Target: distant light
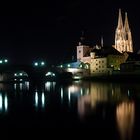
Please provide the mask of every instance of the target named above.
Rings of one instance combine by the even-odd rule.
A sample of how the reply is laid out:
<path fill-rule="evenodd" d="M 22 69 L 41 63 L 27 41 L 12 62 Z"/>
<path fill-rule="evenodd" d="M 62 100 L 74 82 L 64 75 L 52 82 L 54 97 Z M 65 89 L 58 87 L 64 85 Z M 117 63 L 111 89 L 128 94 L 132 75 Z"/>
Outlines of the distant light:
<path fill-rule="evenodd" d="M 44 66 L 45 64 L 45 62 L 41 62 L 41 65 Z"/>
<path fill-rule="evenodd" d="M 3 61 L 6 63 L 9 61 L 6 59 Z"/>
<path fill-rule="evenodd" d="M 69 67 L 70 67 L 70 64 L 66 65 Z"/>
<path fill-rule="evenodd" d="M 51 75 L 51 72 L 47 72 L 49 73 L 46 73 L 46 77 L 47 76 Z"/>
<path fill-rule="evenodd" d="M 23 79 L 20 79 L 20 81 L 23 81 Z"/>
<path fill-rule="evenodd" d="M 61 69 L 63 66 L 64 65 L 60 65 Z"/>
<path fill-rule="evenodd" d="M 17 79 L 14 79 L 14 81 L 17 81 Z"/>
<path fill-rule="evenodd" d="M 33 64 L 36 66 L 38 66 L 38 63 L 36 62 Z"/>
<path fill-rule="evenodd" d="M 55 76 L 54 72 L 52 75 Z"/>
<path fill-rule="evenodd" d="M 17 76 L 17 73 L 15 73 L 14 76 Z"/>
<path fill-rule="evenodd" d="M 2 62 L 4 61 L 0 60 L 0 64 L 4 63 Z"/>
<path fill-rule="evenodd" d="M 20 76 L 24 75 L 22 74 L 24 73 L 19 73 Z"/>

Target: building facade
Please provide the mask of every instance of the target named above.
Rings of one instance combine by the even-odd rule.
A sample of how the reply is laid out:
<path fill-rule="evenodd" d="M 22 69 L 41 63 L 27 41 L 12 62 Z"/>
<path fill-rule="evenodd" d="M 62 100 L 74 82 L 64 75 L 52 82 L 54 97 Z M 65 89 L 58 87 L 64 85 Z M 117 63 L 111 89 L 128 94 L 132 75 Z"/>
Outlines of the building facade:
<path fill-rule="evenodd" d="M 127 14 L 128 13 L 125 13 L 125 17 L 124 26 L 123 24 L 121 12 L 121 9 L 119 9 L 118 25 L 117 26 L 115 36 L 115 45 L 112 46 L 121 53 L 124 52 L 133 52 L 133 45 L 131 31 L 129 25 Z"/>

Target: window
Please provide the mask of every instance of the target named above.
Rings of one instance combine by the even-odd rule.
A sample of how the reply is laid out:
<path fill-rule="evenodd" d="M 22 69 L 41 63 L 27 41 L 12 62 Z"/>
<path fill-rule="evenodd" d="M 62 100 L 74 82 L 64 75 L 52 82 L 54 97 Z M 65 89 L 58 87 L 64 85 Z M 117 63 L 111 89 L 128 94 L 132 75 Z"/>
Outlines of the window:
<path fill-rule="evenodd" d="M 103 59 L 102 62 L 103 63 L 104 63 Z"/>
<path fill-rule="evenodd" d="M 81 50 L 79 50 L 79 53 L 81 53 Z"/>

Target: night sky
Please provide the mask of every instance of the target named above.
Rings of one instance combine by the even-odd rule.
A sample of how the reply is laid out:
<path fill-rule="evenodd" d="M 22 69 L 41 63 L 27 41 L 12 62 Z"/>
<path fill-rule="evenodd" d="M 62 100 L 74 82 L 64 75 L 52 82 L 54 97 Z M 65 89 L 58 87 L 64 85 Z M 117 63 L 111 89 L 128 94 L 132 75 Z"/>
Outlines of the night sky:
<path fill-rule="evenodd" d="M 107 1 L 103 0 L 99 1 L 93 0 L 92 2 L 87 0 L 83 1 L 77 0 L 61 1 L 63 0 L 57 0 L 55 1 L 46 1 L 46 3 L 35 3 L 35 6 L 31 3 L 23 3 L 1 4 L 0 11 L 0 56 L 5 57 L 10 59 L 10 63 L 23 64 L 30 64 L 33 60 L 41 58 L 46 60 L 50 64 L 54 64 L 64 62 L 71 60 L 71 56 L 76 54 L 76 45 L 77 45 L 82 31 L 84 30 L 86 39 L 89 44 L 93 45 L 100 44 L 100 39 L 102 35 L 104 38 L 104 44 L 107 46 L 111 46 L 114 42 L 115 31 L 117 23 L 118 17 L 118 10 L 120 7 L 124 18 L 124 12 L 127 11 L 128 13 L 128 18 L 132 34 L 133 39 L 134 49 L 136 50 L 140 49 L 140 5 L 133 0 L 133 2 L 119 1 L 116 2 L 112 0 L 112 2 Z"/>

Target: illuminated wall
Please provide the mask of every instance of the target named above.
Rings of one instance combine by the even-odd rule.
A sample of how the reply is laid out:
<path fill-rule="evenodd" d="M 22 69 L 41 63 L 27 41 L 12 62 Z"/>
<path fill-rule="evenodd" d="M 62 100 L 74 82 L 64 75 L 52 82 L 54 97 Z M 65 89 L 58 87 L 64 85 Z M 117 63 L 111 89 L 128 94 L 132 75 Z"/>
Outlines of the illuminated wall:
<path fill-rule="evenodd" d="M 107 58 L 107 63 L 108 67 L 113 67 L 115 71 L 116 70 L 120 70 L 120 64 L 124 63 L 128 57 L 128 55 L 129 54 L 125 53 L 121 55 L 108 55 Z"/>

